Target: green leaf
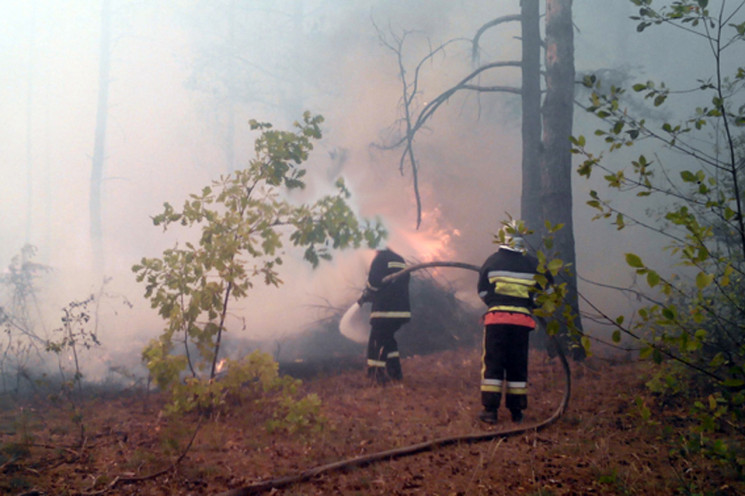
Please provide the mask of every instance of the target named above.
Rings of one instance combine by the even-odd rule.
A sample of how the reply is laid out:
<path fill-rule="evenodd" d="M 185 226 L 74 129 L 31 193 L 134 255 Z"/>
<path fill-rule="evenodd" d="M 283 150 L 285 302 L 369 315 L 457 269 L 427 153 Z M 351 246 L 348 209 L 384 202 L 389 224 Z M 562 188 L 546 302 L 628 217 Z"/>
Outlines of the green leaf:
<path fill-rule="evenodd" d="M 641 348 L 640 353 L 639 355 L 640 359 L 647 359 L 651 356 L 653 352 L 653 348 L 649 346 L 645 346 Z"/>
<path fill-rule="evenodd" d="M 625 255 L 626 263 L 631 267 L 637 268 L 641 268 L 645 266 L 644 265 L 641 259 L 638 255 L 631 253 L 626 253 Z"/>
<path fill-rule="evenodd" d="M 731 388 L 739 388 L 745 385 L 745 381 L 741 379 L 729 378 L 724 381 L 723 385 L 726 387 Z"/>
<path fill-rule="evenodd" d="M 674 310 L 670 307 L 664 307 L 661 312 L 663 317 L 668 320 L 674 320 L 675 318 L 675 314 Z"/>
<path fill-rule="evenodd" d="M 548 263 L 547 268 L 550 271 L 552 275 L 556 276 L 563 266 L 563 261 L 559 259 L 553 259 Z"/>
<path fill-rule="evenodd" d="M 306 258 L 313 265 L 330 258 L 332 250 L 377 243 L 385 233 L 379 222 L 359 221 L 347 201 L 349 194 L 342 179 L 336 181 L 337 193 L 322 197 L 310 205 L 294 203 L 284 190 L 302 188 L 306 169 L 300 165 L 308 159 L 314 141 L 321 138 L 320 124 L 324 119 L 306 112 L 296 131 L 273 130 L 271 124 L 250 121 L 251 128 L 261 132 L 254 144 L 255 156 L 247 167 L 221 177 L 197 194 L 189 194 L 180 212 L 168 203 L 163 203 L 163 211 L 152 220 L 166 230 L 175 228 L 178 220 L 188 232 L 184 247 L 164 250 L 161 258 L 145 259 L 133 266 L 138 282 L 146 282 L 145 295 L 161 317 L 166 320 L 166 330 L 142 353 L 148 367 L 160 386 L 172 392 L 174 405 L 181 409 L 208 405 L 219 396 L 221 384 L 200 383 L 197 379 L 189 381 L 193 394 L 174 379 L 187 368 L 194 373 L 211 370 L 218 350 L 219 337 L 228 330 L 219 317 L 230 313 L 233 302 L 246 297 L 257 280 L 276 287 L 284 283 L 275 267 L 281 266 L 284 244 L 288 238 L 296 246 L 305 247 Z M 189 354 L 173 356 L 175 342 L 185 343 Z"/>
<path fill-rule="evenodd" d="M 652 358 L 654 362 L 654 363 L 659 364 L 663 361 L 663 356 L 661 352 L 656 348 L 655 347 L 652 351 Z"/>
<path fill-rule="evenodd" d="M 546 331 L 548 335 L 554 335 L 558 334 L 559 330 L 559 322 L 555 320 L 549 320 L 546 326 Z"/>
<path fill-rule="evenodd" d="M 619 213 L 617 213 L 615 223 L 619 231 L 625 227 L 625 223 L 623 214 Z"/>
<path fill-rule="evenodd" d="M 699 272 L 696 277 L 696 285 L 699 290 L 701 290 L 707 287 L 712 283 L 714 279 L 714 275 L 710 274 L 706 274 L 705 272 Z"/>
<path fill-rule="evenodd" d="M 680 173 L 681 178 L 685 181 L 688 182 L 695 182 L 697 181 L 696 177 L 692 172 L 688 170 L 685 170 Z"/>
<path fill-rule="evenodd" d="M 647 282 L 650 287 L 654 287 L 658 285 L 660 281 L 660 277 L 658 273 L 657 272 L 652 270 L 648 270 L 647 275 Z"/>

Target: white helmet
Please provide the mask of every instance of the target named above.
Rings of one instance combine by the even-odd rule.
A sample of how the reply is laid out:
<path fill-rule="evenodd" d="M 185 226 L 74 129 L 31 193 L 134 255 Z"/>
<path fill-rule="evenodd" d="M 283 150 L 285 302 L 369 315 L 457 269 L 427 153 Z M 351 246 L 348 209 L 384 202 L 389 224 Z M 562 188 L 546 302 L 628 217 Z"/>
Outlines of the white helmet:
<path fill-rule="evenodd" d="M 527 248 L 523 235 L 528 232 L 523 220 L 518 220 L 510 219 L 510 222 L 504 222 L 496 237 L 501 248 L 509 249 L 515 251 L 525 252 Z"/>
<path fill-rule="evenodd" d="M 508 248 L 523 252 L 526 251 L 526 245 L 525 241 L 523 237 L 518 235 L 510 236 L 506 236 L 504 246 Z"/>

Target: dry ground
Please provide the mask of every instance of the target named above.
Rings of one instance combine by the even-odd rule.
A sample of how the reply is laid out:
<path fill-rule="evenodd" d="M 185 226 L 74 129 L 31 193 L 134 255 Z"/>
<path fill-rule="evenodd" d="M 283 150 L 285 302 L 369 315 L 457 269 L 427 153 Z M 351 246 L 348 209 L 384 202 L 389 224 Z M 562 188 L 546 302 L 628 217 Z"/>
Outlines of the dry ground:
<path fill-rule="evenodd" d="M 236 410 L 202 423 L 187 454 L 172 468 L 193 435 L 195 419 L 177 422 L 159 414 L 160 400 L 156 395 L 119 395 L 89 401 L 84 410 L 81 433 L 66 410 L 45 404 L 7 404 L 0 412 L 0 494 L 49 494 L 186 495 L 213 494 L 336 461 L 444 437 L 487 430 L 476 418 L 479 411 L 479 350 L 459 350 L 403 359 L 405 381 L 398 387 L 371 386 L 360 369 L 304 381 L 303 389 L 321 396 L 325 421 L 321 430 L 298 435 L 266 433 L 261 412 Z M 643 424 L 635 412 L 634 399 L 641 396 L 654 410 L 654 404 L 643 388 L 644 365 L 592 358 L 582 364 L 573 364 L 572 395 L 568 411 L 555 423 L 537 433 L 533 428 L 518 436 L 476 443 L 462 443 L 345 471 L 327 473 L 301 483 L 274 490 L 275 495 L 527 495 L 646 494 L 745 494 L 745 485 L 730 478 L 726 470 L 696 457 L 687 459 L 670 452 L 674 435 L 663 435 L 663 425 L 682 430 L 686 425 L 685 413 L 669 409 L 658 413 L 659 426 Z M 531 357 L 530 403 L 523 426 L 534 424 L 554 413 L 566 386 L 560 362 L 534 352 Z M 503 421 L 494 430 L 513 428 L 507 410 L 501 410 Z M 22 439 L 31 444 L 17 446 Z M 82 449 L 77 441 L 86 439 Z"/>

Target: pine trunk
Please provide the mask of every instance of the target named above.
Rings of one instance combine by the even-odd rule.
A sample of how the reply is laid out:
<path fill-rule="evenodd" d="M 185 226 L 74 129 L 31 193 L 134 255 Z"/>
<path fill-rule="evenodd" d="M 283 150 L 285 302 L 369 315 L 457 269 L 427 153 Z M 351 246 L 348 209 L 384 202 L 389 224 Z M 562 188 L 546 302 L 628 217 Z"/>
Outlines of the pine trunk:
<path fill-rule="evenodd" d="M 568 302 L 572 309 L 574 315 L 579 315 L 577 288 L 575 242 L 573 232 L 572 197 L 572 158 L 570 140 L 573 122 L 574 88 L 575 77 L 572 14 L 572 0 L 546 0 L 546 45 L 545 58 L 546 80 L 546 94 L 543 107 L 543 144 L 545 152 L 542 156 L 540 179 L 541 183 L 540 203 L 543 213 L 542 218 L 549 221 L 554 225 L 562 223 L 564 227 L 555 234 L 555 247 L 562 260 L 570 266 L 571 275 L 562 276 L 561 281 L 569 283 Z M 576 359 L 584 359 L 584 349 L 574 348 L 571 355 Z M 576 323 L 581 329 L 581 323 L 579 318 Z M 566 344 L 568 340 L 561 339 Z"/>

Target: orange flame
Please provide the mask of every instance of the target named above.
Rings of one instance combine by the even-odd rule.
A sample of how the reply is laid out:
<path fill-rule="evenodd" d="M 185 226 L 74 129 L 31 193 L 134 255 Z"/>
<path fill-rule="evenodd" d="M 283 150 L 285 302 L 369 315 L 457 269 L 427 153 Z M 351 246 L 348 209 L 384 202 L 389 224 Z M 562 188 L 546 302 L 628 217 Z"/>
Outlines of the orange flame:
<path fill-rule="evenodd" d="M 456 252 L 449 246 L 453 238 L 461 235 L 457 229 L 439 226 L 439 221 L 441 214 L 437 208 L 422 214 L 422 226 L 430 226 L 423 229 L 406 228 L 398 226 L 391 230 L 391 243 L 402 250 L 402 254 L 419 262 L 444 261 L 451 260 Z"/>

